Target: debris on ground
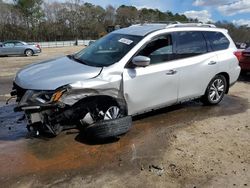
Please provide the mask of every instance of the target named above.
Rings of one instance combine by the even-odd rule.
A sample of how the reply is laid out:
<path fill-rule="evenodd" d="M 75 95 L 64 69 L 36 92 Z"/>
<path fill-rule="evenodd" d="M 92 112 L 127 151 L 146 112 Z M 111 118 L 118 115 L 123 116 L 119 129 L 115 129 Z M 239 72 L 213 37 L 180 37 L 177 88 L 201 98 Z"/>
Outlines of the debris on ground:
<path fill-rule="evenodd" d="M 163 165 L 149 165 L 149 172 L 152 172 L 158 175 L 158 176 L 162 176 L 164 173 L 164 169 Z"/>

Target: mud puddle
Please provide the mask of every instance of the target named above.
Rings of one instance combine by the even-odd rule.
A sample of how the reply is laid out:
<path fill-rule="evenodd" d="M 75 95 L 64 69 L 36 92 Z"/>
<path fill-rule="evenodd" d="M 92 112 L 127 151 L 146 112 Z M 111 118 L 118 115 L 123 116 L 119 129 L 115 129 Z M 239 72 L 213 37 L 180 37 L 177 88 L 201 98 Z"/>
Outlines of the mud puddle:
<path fill-rule="evenodd" d="M 78 174 L 87 175 L 92 173 L 97 174 L 106 169 L 111 167 L 118 171 L 122 169 L 122 172 L 131 171 L 131 168 L 138 172 L 142 169 L 153 163 L 152 161 L 161 159 L 168 148 L 170 140 L 176 137 L 171 133 L 177 129 L 192 125 L 194 122 L 203 120 L 211 117 L 228 116 L 232 114 L 243 113 L 249 108 L 248 100 L 235 96 L 227 96 L 219 106 L 204 106 L 198 102 L 190 102 L 163 109 L 134 118 L 132 130 L 120 139 L 108 140 L 104 142 L 91 142 L 87 140 L 76 129 L 64 131 L 62 134 L 55 138 L 42 137 L 36 138 L 30 136 L 25 127 L 26 121 L 22 120 L 23 113 L 13 113 L 13 105 L 4 106 L 0 107 L 0 153 L 1 157 L 0 162 L 0 182 L 7 186 L 12 184 L 34 176 L 44 182 L 50 182 L 55 181 L 61 176 L 70 178 Z"/>

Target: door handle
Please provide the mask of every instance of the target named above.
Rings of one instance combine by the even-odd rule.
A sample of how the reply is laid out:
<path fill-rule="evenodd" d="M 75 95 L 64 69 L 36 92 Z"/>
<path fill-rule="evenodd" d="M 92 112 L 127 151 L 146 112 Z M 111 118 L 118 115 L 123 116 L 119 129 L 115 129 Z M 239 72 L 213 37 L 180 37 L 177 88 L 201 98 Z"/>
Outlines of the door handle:
<path fill-rule="evenodd" d="M 174 70 L 170 70 L 165 74 L 168 75 L 173 75 L 177 73 L 178 72 Z"/>
<path fill-rule="evenodd" d="M 212 61 L 211 61 L 207 64 L 210 65 L 214 65 L 218 62 Z"/>

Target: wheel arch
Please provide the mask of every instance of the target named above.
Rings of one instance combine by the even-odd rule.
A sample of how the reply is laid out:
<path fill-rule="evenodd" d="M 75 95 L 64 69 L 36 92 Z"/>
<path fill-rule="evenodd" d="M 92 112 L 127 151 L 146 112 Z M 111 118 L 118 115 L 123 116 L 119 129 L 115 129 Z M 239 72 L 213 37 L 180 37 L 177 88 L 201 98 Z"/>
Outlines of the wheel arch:
<path fill-rule="evenodd" d="M 34 55 L 34 50 L 30 48 L 26 48 L 24 51 L 25 56 L 26 55 L 26 51 L 29 50 L 31 50 Z"/>
<path fill-rule="evenodd" d="M 84 105 L 86 108 L 91 107 L 94 105 L 106 105 L 112 103 L 113 103 L 119 106 L 123 111 L 127 116 L 127 112 L 128 113 L 126 102 L 123 98 L 117 98 L 107 95 L 92 95 L 81 99 L 72 106 L 79 106 Z"/>
<path fill-rule="evenodd" d="M 207 85 L 207 87 L 206 87 L 203 95 L 205 95 L 207 88 L 214 77 L 219 76 L 217 75 L 221 75 L 225 77 L 227 84 L 227 85 L 226 89 L 225 94 L 228 94 L 230 85 L 230 78 L 228 73 L 224 72 L 219 72 L 221 73 L 216 74 L 209 82 Z"/>

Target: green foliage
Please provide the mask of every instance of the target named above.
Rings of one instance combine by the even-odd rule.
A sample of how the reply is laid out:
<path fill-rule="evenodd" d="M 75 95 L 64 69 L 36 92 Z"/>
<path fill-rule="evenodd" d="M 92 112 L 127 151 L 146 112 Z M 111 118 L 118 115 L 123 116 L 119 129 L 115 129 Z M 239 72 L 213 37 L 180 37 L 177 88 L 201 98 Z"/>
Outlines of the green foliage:
<path fill-rule="evenodd" d="M 32 18 L 37 20 L 41 18 L 43 15 L 43 11 L 41 6 L 43 2 L 42 0 L 15 0 L 15 5 L 18 10 L 22 13 L 25 18 Z"/>
<path fill-rule="evenodd" d="M 218 21 L 220 22 L 216 22 L 216 26 L 218 27 L 227 29 L 230 35 L 235 42 L 248 42 L 249 44 L 250 40 L 250 27 L 246 26 L 248 25 L 242 26 L 240 26 L 238 27 L 233 24 L 226 21 Z"/>

